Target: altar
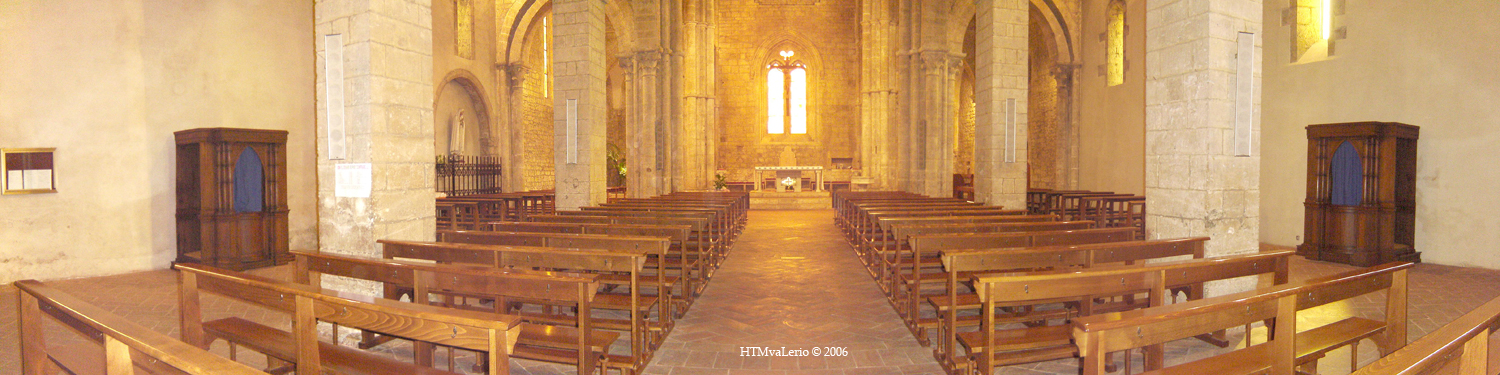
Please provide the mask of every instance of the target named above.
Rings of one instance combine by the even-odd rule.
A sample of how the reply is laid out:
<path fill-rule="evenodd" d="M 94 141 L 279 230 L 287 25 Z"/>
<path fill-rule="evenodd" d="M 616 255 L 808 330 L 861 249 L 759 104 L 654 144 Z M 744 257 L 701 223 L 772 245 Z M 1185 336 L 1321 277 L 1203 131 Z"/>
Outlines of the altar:
<path fill-rule="evenodd" d="M 815 175 L 814 184 L 815 191 L 823 191 L 823 174 L 824 168 L 821 166 L 759 166 L 755 167 L 756 175 L 755 181 L 756 185 L 756 191 L 763 189 L 762 185 L 764 172 L 771 171 L 776 172 L 776 178 L 774 184 L 779 192 L 793 191 L 797 192 L 801 192 L 801 172 L 806 171 L 813 171 Z M 789 184 L 785 182 L 792 182 Z"/>

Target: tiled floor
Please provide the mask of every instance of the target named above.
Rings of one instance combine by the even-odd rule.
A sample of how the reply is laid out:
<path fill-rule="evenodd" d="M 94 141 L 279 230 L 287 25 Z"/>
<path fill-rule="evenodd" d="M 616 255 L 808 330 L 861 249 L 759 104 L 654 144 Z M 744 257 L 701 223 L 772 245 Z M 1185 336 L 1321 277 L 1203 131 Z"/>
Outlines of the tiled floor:
<path fill-rule="evenodd" d="M 654 374 L 941 374 L 928 348 L 918 346 L 831 223 L 832 211 L 751 211 L 750 224 L 702 296 L 668 338 L 644 372 Z M 1500 271 L 1422 264 L 1410 275 L 1410 339 L 1418 338 L 1500 294 Z M 176 279 L 172 271 L 153 271 L 116 276 L 49 282 L 63 290 L 167 335 L 177 336 Z M 16 289 L 0 285 L 0 336 L 0 374 L 19 373 L 16 327 Z M 1383 297 L 1364 296 L 1347 303 L 1334 304 L 1301 314 L 1298 321 L 1313 324 L 1329 317 L 1352 313 L 1371 317 L 1382 314 Z M 279 320 L 275 314 L 221 299 L 204 302 L 205 319 L 234 314 L 273 324 Z M 1075 360 L 1062 360 L 998 369 L 1000 374 L 1077 374 Z M 1224 350 L 1193 341 L 1168 345 L 1168 364 L 1190 360 Z M 1354 269 L 1347 266 L 1293 259 L 1292 280 Z M 847 351 L 848 356 L 787 357 L 749 356 L 752 347 L 827 352 L 831 348 Z M 512 371 L 523 374 L 572 374 L 572 367 L 516 359 Z M 1321 362 L 1320 374 L 1348 373 L 1348 349 L 1340 349 Z M 1375 345 L 1361 345 L 1359 358 L 1366 363 L 1374 359 Z M 286 267 L 257 270 L 262 275 L 285 278 Z M 407 349 L 399 345 L 386 349 L 392 356 L 409 357 Z M 242 355 L 241 360 L 254 364 L 258 356 Z M 224 344 L 217 344 L 213 350 L 225 354 Z M 1231 339 L 1241 339 L 1243 333 L 1232 333 Z"/>

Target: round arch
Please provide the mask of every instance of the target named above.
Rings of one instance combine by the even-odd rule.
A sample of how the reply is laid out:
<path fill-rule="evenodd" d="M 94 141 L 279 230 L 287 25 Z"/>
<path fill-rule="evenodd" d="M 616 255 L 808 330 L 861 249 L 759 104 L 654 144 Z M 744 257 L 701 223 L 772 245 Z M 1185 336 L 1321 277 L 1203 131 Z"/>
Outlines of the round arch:
<path fill-rule="evenodd" d="M 1036 7 L 1046 21 L 1048 28 L 1052 30 L 1052 34 L 1055 40 L 1052 44 L 1056 50 L 1058 64 L 1072 64 L 1075 59 L 1075 55 L 1071 35 L 1071 30 L 1062 16 L 1062 11 L 1054 0 L 1029 0 L 1032 6 Z M 954 1 L 950 12 L 958 17 L 954 19 L 967 20 L 973 20 L 977 15 L 977 9 L 974 1 Z M 973 23 L 969 22 L 953 22 L 949 24 L 948 34 L 951 40 L 961 48 L 962 38 Z"/>
<path fill-rule="evenodd" d="M 502 25 L 509 23 L 502 37 L 505 43 L 503 62 L 508 63 L 519 62 L 523 53 L 527 32 L 536 21 L 536 17 L 551 9 L 552 0 L 513 0 L 511 6 L 501 20 Z M 621 43 L 619 51 L 632 51 L 635 26 L 633 11 L 629 4 L 619 1 L 606 1 L 605 6 L 605 16 L 606 24 L 611 27 L 618 37 L 617 42 Z"/>
<path fill-rule="evenodd" d="M 471 72 L 464 69 L 455 69 L 447 74 L 433 94 L 434 101 L 433 106 L 435 111 L 448 107 L 445 102 L 454 98 L 444 97 L 443 93 L 453 89 L 457 89 L 468 96 L 469 103 L 473 108 L 475 123 L 471 128 L 477 132 L 479 141 L 479 154 L 485 155 L 494 153 L 495 145 L 491 144 L 492 129 L 490 129 L 492 112 L 486 99 L 485 90 L 481 80 Z M 449 129 L 441 125 L 445 117 L 435 112 L 433 127 L 435 134 Z M 447 139 L 449 143 L 453 142 L 449 133 L 443 133 L 446 135 L 435 136 L 433 140 L 442 139 Z M 473 137 L 465 134 L 465 138 Z"/>

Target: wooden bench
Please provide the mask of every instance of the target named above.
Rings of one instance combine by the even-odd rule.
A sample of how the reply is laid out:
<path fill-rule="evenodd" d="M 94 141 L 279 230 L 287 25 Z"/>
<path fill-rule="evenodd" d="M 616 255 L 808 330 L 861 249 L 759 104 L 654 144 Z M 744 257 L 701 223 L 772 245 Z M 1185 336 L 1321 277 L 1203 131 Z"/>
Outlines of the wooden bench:
<path fill-rule="evenodd" d="M 974 212 L 958 212 L 954 213 L 938 212 L 928 215 L 920 215 L 877 213 L 872 223 L 859 230 L 860 234 L 857 240 L 857 246 L 863 247 L 863 251 L 873 251 L 877 249 L 885 248 L 898 239 L 894 235 L 893 226 L 903 224 L 945 224 L 968 223 L 1006 223 L 1029 222 L 1049 222 L 1056 221 L 1056 215 L 1012 215 L 1007 213 L 1012 211 L 991 211 L 986 213 Z"/>
<path fill-rule="evenodd" d="M 324 274 L 382 283 L 386 288 L 409 290 L 410 300 L 422 304 L 434 304 L 432 296 L 463 296 L 489 299 L 495 301 L 489 310 L 495 313 L 522 317 L 523 323 L 512 357 L 576 365 L 578 373 L 585 374 L 608 365 L 608 351 L 618 337 L 617 333 L 597 331 L 592 327 L 591 304 L 597 293 L 597 275 L 546 273 L 468 267 L 293 251 L 295 257 L 294 278 L 299 283 L 319 285 Z M 536 302 L 548 306 L 572 306 L 577 313 L 571 316 L 546 312 L 524 312 L 511 308 L 512 302 Z M 433 345 L 417 341 L 414 345 L 414 363 L 431 367 Z M 444 298 L 442 304 L 452 308 L 482 309 L 476 306 L 453 304 L 450 298 Z"/>
<path fill-rule="evenodd" d="M 654 263 L 655 272 L 651 275 L 642 274 L 639 281 L 641 285 L 655 289 L 655 296 L 662 302 L 659 307 L 664 324 L 669 327 L 680 307 L 673 304 L 674 287 L 682 282 L 689 290 L 694 290 L 691 277 L 674 277 L 667 274 L 668 261 L 667 256 L 671 244 L 670 239 L 662 237 L 623 236 L 521 232 L 471 231 L 438 231 L 437 235 L 439 242 L 448 242 L 487 245 L 544 247 L 573 249 L 622 250 L 631 253 L 648 253 L 648 263 Z M 633 279 L 628 275 L 609 274 L 601 277 L 600 282 L 606 286 L 629 286 Z M 684 269 L 679 263 L 677 269 Z"/>
<path fill-rule="evenodd" d="M 681 277 L 687 278 L 684 282 L 686 292 L 681 298 L 689 305 L 702 290 L 707 279 L 707 263 L 703 254 L 693 247 L 690 238 L 692 226 L 686 225 L 650 225 L 528 222 L 492 222 L 487 224 L 487 230 L 501 232 L 516 232 L 570 234 L 583 234 L 617 236 L 637 236 L 666 238 L 671 242 L 665 267 L 669 269 L 677 269 Z M 653 263 L 648 260 L 647 268 L 653 268 Z"/>
<path fill-rule="evenodd" d="M 897 274 L 898 262 L 905 257 L 911 256 L 910 252 L 909 237 L 916 235 L 925 235 L 971 233 L 1000 233 L 1033 232 L 1090 229 L 1094 227 L 1092 222 L 1081 221 L 1063 222 L 1046 221 L 1042 222 L 974 222 L 970 220 L 926 220 L 913 224 L 904 224 L 904 221 L 892 220 L 889 226 L 894 240 L 885 242 L 875 258 L 880 260 L 880 264 L 874 265 L 880 267 L 878 280 L 882 284 L 882 288 L 891 291 L 896 290 L 894 284 L 900 279 L 892 276 Z"/>
<path fill-rule="evenodd" d="M 12 284 L 20 290 L 18 323 L 21 374 L 32 375 L 52 374 L 54 366 L 70 374 L 116 374 L 148 373 L 209 375 L 220 374 L 248 375 L 266 373 L 211 353 L 203 349 L 169 337 L 35 280 L 22 280 Z M 45 332 L 44 322 L 48 317 L 90 341 L 82 346 L 50 347 Z"/>
<path fill-rule="evenodd" d="M 710 279 L 717 264 L 710 262 L 718 248 L 718 243 L 709 232 L 709 224 L 706 218 L 657 217 L 632 216 L 578 215 L 535 215 L 528 218 L 527 222 L 544 223 L 588 224 L 607 225 L 645 225 L 660 226 L 685 225 L 690 227 L 689 237 L 684 244 L 688 246 L 689 253 L 699 264 L 703 271 L 701 279 Z"/>
<path fill-rule="evenodd" d="M 267 355 L 269 362 L 291 362 L 298 374 L 319 374 L 325 371 L 347 374 L 453 374 L 447 371 L 394 360 L 386 356 L 317 340 L 317 322 L 321 321 L 352 328 L 377 332 L 434 344 L 487 353 L 488 374 L 505 374 L 509 373 L 509 356 L 521 331 L 519 317 L 429 306 L 324 290 L 318 287 L 279 281 L 201 265 L 179 263 L 172 266 L 179 271 L 181 326 L 183 341 L 203 348 L 216 339 L 223 339 L 239 346 L 250 348 Z M 292 315 L 292 326 L 289 332 L 236 317 L 202 322 L 200 294 L 206 292 Z"/>
<path fill-rule="evenodd" d="M 911 254 L 902 259 L 898 259 L 896 265 L 892 270 L 892 278 L 898 282 L 892 286 L 896 298 L 894 302 L 898 309 L 904 308 L 906 320 L 915 319 L 923 297 L 937 294 L 922 294 L 922 287 L 946 281 L 942 276 L 940 256 L 943 252 L 965 249 L 989 249 L 1067 245 L 1129 241 L 1134 239 L 1133 228 L 1101 228 L 1097 229 L 1033 232 L 937 234 L 909 236 Z M 930 273 L 923 270 L 935 270 Z"/>
<path fill-rule="evenodd" d="M 1464 375 L 1496 374 L 1500 369 L 1488 362 L 1489 340 L 1500 323 L 1500 298 L 1495 298 L 1398 350 L 1383 357 L 1371 364 L 1355 371 L 1352 375 L 1387 375 L 1410 374 L 1453 373 Z"/>
<path fill-rule="evenodd" d="M 571 216 L 625 218 L 684 219 L 699 219 L 707 221 L 700 231 L 695 231 L 693 235 L 702 238 L 701 242 L 708 245 L 709 263 L 714 266 L 718 266 L 718 261 L 728 249 L 730 239 L 728 229 L 724 222 L 716 221 L 714 214 L 707 212 L 680 212 L 592 210 L 588 211 L 559 211 L 556 216 Z M 609 220 L 613 222 L 631 222 L 631 220 Z M 531 221 L 553 221 L 551 220 L 527 220 Z"/>
<path fill-rule="evenodd" d="M 649 361 L 655 347 L 664 339 L 671 315 L 659 316 L 657 320 L 650 320 L 648 314 L 652 307 L 662 304 L 656 297 L 642 296 L 639 290 L 639 275 L 650 251 L 572 249 L 516 246 L 502 246 L 455 243 L 379 240 L 383 247 L 383 258 L 390 259 L 398 258 L 423 260 L 449 264 L 468 264 L 499 268 L 510 268 L 543 271 L 579 272 L 600 274 L 621 273 L 632 275 L 632 281 L 628 294 L 599 293 L 592 304 L 594 308 L 629 312 L 630 318 L 623 320 L 594 317 L 592 321 L 597 328 L 631 333 L 632 342 L 644 342 L 641 346 L 632 345 L 632 352 L 639 355 L 631 358 L 609 360 L 608 366 L 627 372 L 636 372 Z"/>
<path fill-rule="evenodd" d="M 1407 273 L 1411 263 L 1397 262 L 1334 275 L 1228 295 L 1139 310 L 1110 313 L 1078 318 L 1072 321 L 1072 337 L 1082 360 L 1082 375 L 1103 375 L 1106 362 L 1104 353 L 1156 345 L 1213 331 L 1270 320 L 1275 324 L 1268 325 L 1269 341 L 1210 357 L 1165 368 L 1160 351 L 1147 351 L 1145 374 L 1212 374 L 1221 375 L 1254 374 L 1292 375 L 1300 365 L 1315 369 L 1317 360 L 1331 350 L 1372 338 L 1383 354 L 1395 351 L 1406 344 L 1406 319 Z M 1348 317 L 1336 322 L 1308 329 L 1298 328 L 1297 312 L 1374 292 L 1384 292 L 1386 298 L 1385 319 L 1381 321 L 1357 317 Z"/>
<path fill-rule="evenodd" d="M 960 282 L 969 280 L 974 275 L 1007 271 L 1040 271 L 1083 268 L 1112 264 L 1133 264 L 1148 260 L 1187 256 L 1196 259 L 1203 258 L 1205 237 L 1163 240 L 1115 242 L 1062 246 L 946 251 L 941 254 L 945 295 L 927 297 L 925 304 L 934 310 L 934 318 L 923 318 L 920 310 L 913 312 L 913 332 L 925 346 L 927 339 L 927 331 L 935 327 L 939 332 L 938 336 L 946 338 L 944 345 L 936 348 L 939 354 L 951 354 L 956 343 L 955 327 L 970 327 L 979 325 L 978 315 L 962 320 L 948 312 L 978 309 L 980 302 L 976 294 L 958 292 Z M 949 357 L 939 355 L 939 360 L 945 366 L 954 366 Z"/>
<path fill-rule="evenodd" d="M 1134 310 L 1164 304 L 1169 292 L 1175 288 L 1201 286 L 1204 282 L 1267 274 L 1271 283 L 1285 283 L 1288 259 L 1294 252 L 1280 251 L 1161 263 L 1094 268 L 1081 271 L 1056 271 L 1017 275 L 977 275 L 972 277 L 983 315 L 980 331 L 956 333 L 957 342 L 970 353 L 967 361 L 982 372 L 1000 366 L 1077 356 L 1078 348 L 1071 342 L 1072 330 L 1068 325 L 1030 326 L 1016 330 L 1000 330 L 997 323 L 1025 322 L 1036 318 L 1027 315 L 997 314 L 995 308 L 1046 302 L 1075 301 L 1077 314 L 1061 318 L 1082 318 L 1102 313 Z M 1161 347 L 1151 345 L 1147 351 L 1148 364 L 1161 359 Z M 1144 290 L 1147 294 L 1147 304 L 1132 300 L 1133 295 Z M 1123 296 L 1124 300 L 1115 303 L 1110 297 L 1099 303 L 1101 297 Z"/>

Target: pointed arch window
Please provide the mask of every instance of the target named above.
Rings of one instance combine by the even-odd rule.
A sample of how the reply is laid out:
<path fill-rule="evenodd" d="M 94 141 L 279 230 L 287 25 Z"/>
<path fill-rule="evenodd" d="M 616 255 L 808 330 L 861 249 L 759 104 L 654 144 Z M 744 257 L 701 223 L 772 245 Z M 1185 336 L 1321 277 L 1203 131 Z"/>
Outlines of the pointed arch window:
<path fill-rule="evenodd" d="M 767 67 L 767 102 L 768 106 L 767 129 L 768 134 L 807 134 L 807 68 L 801 62 L 790 60 L 795 53 L 789 50 L 780 52 L 781 60 L 771 62 Z"/>

